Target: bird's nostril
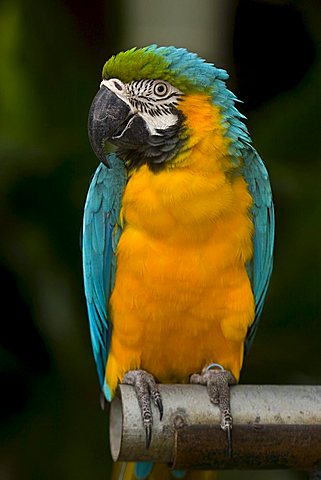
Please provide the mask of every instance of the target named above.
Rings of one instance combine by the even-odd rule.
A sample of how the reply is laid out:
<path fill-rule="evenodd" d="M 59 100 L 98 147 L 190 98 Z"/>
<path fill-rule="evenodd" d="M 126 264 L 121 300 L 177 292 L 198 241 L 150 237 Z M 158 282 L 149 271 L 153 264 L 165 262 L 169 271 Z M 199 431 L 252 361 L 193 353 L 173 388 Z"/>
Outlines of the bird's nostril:
<path fill-rule="evenodd" d="M 122 90 L 122 85 L 119 83 L 115 81 L 113 82 L 116 88 L 120 91 Z"/>

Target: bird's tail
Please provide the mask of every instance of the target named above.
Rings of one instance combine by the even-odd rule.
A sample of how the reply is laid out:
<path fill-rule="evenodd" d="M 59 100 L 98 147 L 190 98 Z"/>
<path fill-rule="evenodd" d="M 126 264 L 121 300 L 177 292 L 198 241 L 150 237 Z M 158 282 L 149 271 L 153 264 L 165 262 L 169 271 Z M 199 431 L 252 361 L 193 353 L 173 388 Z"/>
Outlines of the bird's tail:
<path fill-rule="evenodd" d="M 217 472 L 213 471 L 191 471 L 171 470 L 166 464 L 154 464 L 147 462 L 141 462 L 137 463 L 129 462 L 116 462 L 113 467 L 112 480 L 175 480 L 179 479 L 190 480 L 217 480 Z"/>

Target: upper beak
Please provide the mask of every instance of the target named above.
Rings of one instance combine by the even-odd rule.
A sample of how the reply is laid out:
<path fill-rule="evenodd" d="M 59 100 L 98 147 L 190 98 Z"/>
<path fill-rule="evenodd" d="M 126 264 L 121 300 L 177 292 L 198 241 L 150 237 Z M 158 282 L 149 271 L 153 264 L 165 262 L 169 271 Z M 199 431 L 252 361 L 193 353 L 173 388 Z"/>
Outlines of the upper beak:
<path fill-rule="evenodd" d="M 105 146 L 106 141 L 110 140 L 118 131 L 123 130 L 131 117 L 130 107 L 114 93 L 106 87 L 102 86 L 94 98 L 90 108 L 88 122 L 88 132 L 91 145 L 96 155 L 103 163 L 107 163 L 106 159 Z"/>

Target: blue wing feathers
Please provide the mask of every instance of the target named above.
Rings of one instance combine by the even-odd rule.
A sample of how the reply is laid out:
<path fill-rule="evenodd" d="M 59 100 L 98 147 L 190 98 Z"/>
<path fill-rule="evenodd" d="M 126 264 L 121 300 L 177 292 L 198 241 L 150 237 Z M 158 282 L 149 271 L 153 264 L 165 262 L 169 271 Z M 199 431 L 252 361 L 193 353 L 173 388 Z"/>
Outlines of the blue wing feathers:
<path fill-rule="evenodd" d="M 267 171 L 262 160 L 256 151 L 251 145 L 247 144 L 242 151 L 243 162 L 242 172 L 248 184 L 248 188 L 253 200 L 252 213 L 254 226 L 253 253 L 253 257 L 248 266 L 248 272 L 254 294 L 256 311 L 254 321 L 248 332 L 245 344 L 245 352 L 249 349 L 257 329 L 272 271 L 275 222 L 271 188 Z"/>
<path fill-rule="evenodd" d="M 84 281 L 84 286 L 88 312 L 93 352 L 101 387 L 106 391 L 105 378 L 105 370 L 108 354 L 111 331 L 111 324 L 108 312 L 108 302 L 112 290 L 116 266 L 115 252 L 121 231 L 119 221 L 122 193 L 126 181 L 126 177 L 123 163 L 114 155 L 110 155 L 108 159 L 111 169 L 100 163 L 90 184 L 85 206 L 84 214 L 82 242 Z M 115 227 L 119 233 L 116 242 L 113 234 Z"/>

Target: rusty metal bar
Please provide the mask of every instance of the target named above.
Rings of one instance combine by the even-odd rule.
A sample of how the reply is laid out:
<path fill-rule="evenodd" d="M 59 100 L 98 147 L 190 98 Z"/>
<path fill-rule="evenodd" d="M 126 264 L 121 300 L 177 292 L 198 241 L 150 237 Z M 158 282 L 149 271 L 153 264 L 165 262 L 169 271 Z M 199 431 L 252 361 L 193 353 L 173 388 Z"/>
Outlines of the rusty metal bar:
<path fill-rule="evenodd" d="M 130 461 L 151 461 L 170 464 L 175 468 L 226 469 L 275 469 L 286 468 L 315 471 L 321 468 L 321 386 L 281 386 L 239 385 L 231 388 L 231 405 L 234 421 L 232 440 L 233 448 L 232 459 L 227 456 L 225 434 L 219 427 L 219 409 L 210 403 L 205 387 L 195 385 L 159 385 L 164 407 L 164 418 L 160 423 L 157 409 L 153 409 L 154 418 L 152 442 L 148 450 L 145 446 L 145 432 L 142 425 L 138 404 L 133 387 L 120 384 L 119 395 L 112 402 L 110 416 L 110 441 L 113 460 Z"/>

